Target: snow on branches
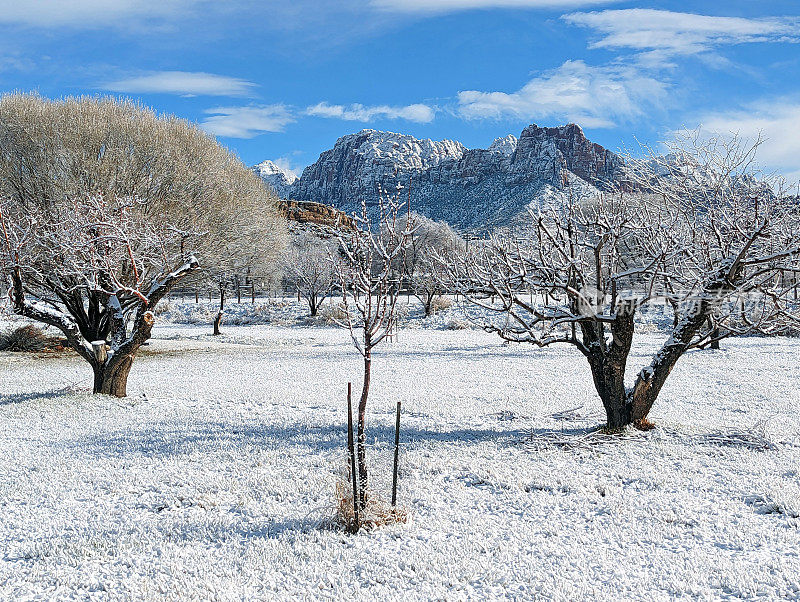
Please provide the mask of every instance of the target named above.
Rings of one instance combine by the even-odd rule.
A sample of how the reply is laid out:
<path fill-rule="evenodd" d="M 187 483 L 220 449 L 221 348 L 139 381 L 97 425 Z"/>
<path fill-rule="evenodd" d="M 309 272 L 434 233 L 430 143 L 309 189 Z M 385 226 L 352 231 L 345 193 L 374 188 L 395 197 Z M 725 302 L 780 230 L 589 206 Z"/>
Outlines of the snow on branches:
<path fill-rule="evenodd" d="M 404 205 L 400 200 L 401 187 L 398 187 L 397 194 L 391 195 L 382 190 L 379 198 L 377 225 L 371 221 L 366 203 L 362 201 L 361 215 L 355 215 L 356 229 L 352 236 L 339 238 L 342 260 L 335 263 L 340 283 L 346 315 L 345 321 L 354 345 L 364 360 L 362 391 L 358 406 L 357 442 L 358 476 L 360 483 L 358 494 L 359 507 L 363 511 L 366 506 L 368 486 L 365 439 L 366 406 L 370 387 L 372 349 L 395 332 L 397 302 L 405 275 L 405 255 L 410 237 L 414 234 L 413 221 L 409 219 L 400 220 L 398 216 Z"/>
<path fill-rule="evenodd" d="M 371 221 L 366 204 L 362 201 L 361 215 L 354 215 L 356 230 L 349 238 L 339 237 L 340 247 L 343 260 L 337 263 L 337 272 L 347 316 L 346 323 L 355 346 L 361 355 L 368 357 L 372 348 L 390 335 L 395 327 L 397 301 L 405 276 L 405 257 L 410 238 L 414 233 L 414 222 L 408 219 L 402 220 L 399 215 L 405 203 L 400 200 L 400 189 L 396 194 L 390 195 L 382 191 L 378 204 L 378 220 L 376 224 Z"/>
<path fill-rule="evenodd" d="M 473 302 L 498 314 L 501 319 L 488 321 L 484 327 L 511 341 L 528 342 L 541 346 L 564 342 L 576 346 L 589 361 L 597 390 L 606 408 L 609 426 L 616 428 L 632 422 L 647 426 L 646 417 L 673 366 L 687 349 L 705 346 L 729 336 L 754 333 L 775 334 L 798 325 L 797 274 L 800 270 L 800 208 L 796 199 L 785 195 L 778 180 L 760 175 L 752 163 L 759 143 L 747 147 L 738 140 L 686 138 L 674 141 L 669 155 L 627 160 L 625 180 L 618 191 L 594 197 L 579 197 L 568 188 L 564 197 L 532 214 L 526 232 L 496 235 L 461 258 L 451 256 L 447 262 L 449 276 Z M 675 312 L 671 336 L 629 390 L 625 387 L 624 374 L 634 332 L 634 316 L 644 304 L 665 303 Z"/>
<path fill-rule="evenodd" d="M 108 99 L 67 99 L 53 103 L 34 95 L 12 94 L 0 98 L 0 219 L 4 246 L 0 268 L 9 281 L 9 295 L 15 312 L 61 329 L 71 346 L 94 368 L 94 391 L 125 396 L 128 372 L 138 347 L 149 338 L 154 319 L 152 310 L 174 285 L 199 269 L 226 270 L 249 264 L 252 258 L 276 258 L 283 241 L 283 228 L 272 197 L 258 179 L 214 140 L 188 123 L 171 117 L 159 117 L 137 105 Z"/>

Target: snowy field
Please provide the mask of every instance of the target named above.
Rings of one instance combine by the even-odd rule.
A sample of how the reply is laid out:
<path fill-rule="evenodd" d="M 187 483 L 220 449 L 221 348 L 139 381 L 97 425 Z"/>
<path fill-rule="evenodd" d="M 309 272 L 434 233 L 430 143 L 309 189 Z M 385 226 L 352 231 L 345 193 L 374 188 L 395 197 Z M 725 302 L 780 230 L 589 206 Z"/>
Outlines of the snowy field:
<path fill-rule="evenodd" d="M 691 352 L 678 363 L 651 415 L 660 428 L 607 441 L 586 434 L 603 419 L 586 363 L 575 349 L 501 345 L 498 338 L 474 329 L 450 330 L 441 319 L 401 331 L 398 342 L 381 345 L 376 354 L 368 420 L 375 470 L 386 468 L 395 401 L 403 401 L 400 503 L 410 511 L 410 523 L 351 536 L 332 527 L 335 481 L 341 470 L 345 438 L 346 381 L 359 386 L 361 364 L 345 330 L 325 326 L 227 325 L 224 337 L 210 338 L 208 324 L 164 324 L 134 363 L 126 400 L 91 395 L 89 366 L 73 355 L 0 354 L 0 599 L 151 600 L 356 599 L 426 600 L 507 599 L 532 600 L 800 599 L 800 339 L 748 339 L 724 342 L 722 351 Z M 637 337 L 633 360 L 641 365 L 662 337 L 652 332 Z"/>

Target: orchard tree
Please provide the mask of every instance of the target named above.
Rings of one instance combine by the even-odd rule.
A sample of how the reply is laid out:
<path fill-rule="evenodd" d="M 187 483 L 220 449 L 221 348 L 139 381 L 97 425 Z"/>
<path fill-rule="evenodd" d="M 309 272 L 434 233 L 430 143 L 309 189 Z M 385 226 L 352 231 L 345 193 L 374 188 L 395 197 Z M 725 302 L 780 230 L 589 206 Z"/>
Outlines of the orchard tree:
<path fill-rule="evenodd" d="M 396 330 L 396 307 L 402 283 L 402 271 L 396 268 L 404 264 L 404 255 L 409 239 L 413 234 L 407 223 L 397 219 L 404 204 L 399 199 L 399 194 L 389 195 L 381 191 L 378 204 L 378 224 L 372 222 L 366 204 L 362 201 L 361 215 L 354 215 L 356 229 L 349 238 L 339 237 L 342 260 L 336 264 L 346 313 L 345 324 L 348 328 L 354 345 L 363 358 L 363 385 L 358 407 L 357 430 L 357 466 L 359 489 L 357 499 L 361 511 L 366 507 L 368 479 L 366 456 L 365 422 L 367 401 L 369 396 L 373 349 Z"/>
<path fill-rule="evenodd" d="M 338 282 L 336 265 L 338 261 L 338 253 L 337 244 L 308 232 L 303 232 L 295 238 L 288 248 L 284 261 L 285 276 L 289 283 L 294 286 L 307 303 L 311 316 L 316 316 L 320 305 L 328 296 L 332 294 Z"/>
<path fill-rule="evenodd" d="M 508 341 L 528 342 L 540 346 L 562 343 L 572 344 L 586 357 L 611 430 L 631 424 L 644 429 L 653 426 L 647 416 L 677 361 L 689 350 L 721 338 L 752 333 L 777 334 L 799 323 L 794 275 L 800 267 L 800 209 L 795 201 L 783 194 L 778 181 L 760 176 L 753 163 L 758 144 L 744 146 L 737 140 L 685 138 L 673 142 L 670 155 L 628 160 L 626 191 L 591 199 L 570 197 L 532 216 L 528 234 L 514 238 L 493 238 L 487 245 L 475 248 L 466 258 L 449 261 L 451 276 L 460 282 L 471 300 L 501 317 L 487 322 L 486 327 Z M 634 332 L 634 318 L 644 305 L 662 302 L 673 308 L 675 318 L 668 338 L 629 388 L 624 383 Z"/>
<path fill-rule="evenodd" d="M 276 261 L 284 239 L 284 226 L 276 210 L 275 200 L 248 169 L 209 136 L 181 119 L 159 116 L 135 103 L 111 99 L 79 98 L 50 101 L 34 95 L 10 94 L 0 98 L 0 215 L 2 255 L 0 266 L 8 278 L 11 306 L 17 314 L 61 329 L 71 347 L 92 366 L 95 392 L 125 397 L 128 375 L 138 348 L 151 336 L 155 306 L 176 284 L 206 268 L 229 269 L 258 257 L 265 262 Z"/>
<path fill-rule="evenodd" d="M 401 229 L 407 229 L 414 233 L 409 236 L 404 254 L 404 263 L 403 268 L 406 280 L 406 285 L 423 306 L 426 317 L 431 315 L 435 299 L 446 291 L 446 272 L 438 258 L 444 255 L 464 253 L 465 242 L 453 228 L 445 222 L 438 222 L 414 212 L 408 212 L 398 219 Z"/>
<path fill-rule="evenodd" d="M 278 253 L 275 246 L 265 246 L 260 238 L 264 228 L 271 226 L 263 221 L 270 216 L 257 211 L 254 222 L 245 228 L 239 228 L 242 237 L 234 237 L 228 249 L 220 255 L 226 260 L 218 261 L 189 279 L 196 286 L 204 286 L 212 289 L 216 288 L 219 294 L 219 306 L 212 323 L 212 335 L 220 335 L 225 313 L 226 303 L 229 292 L 235 291 L 241 282 L 250 279 L 250 285 L 254 287 L 256 278 L 263 283 L 271 283 L 280 279 L 283 267 L 281 259 L 283 255 Z"/>

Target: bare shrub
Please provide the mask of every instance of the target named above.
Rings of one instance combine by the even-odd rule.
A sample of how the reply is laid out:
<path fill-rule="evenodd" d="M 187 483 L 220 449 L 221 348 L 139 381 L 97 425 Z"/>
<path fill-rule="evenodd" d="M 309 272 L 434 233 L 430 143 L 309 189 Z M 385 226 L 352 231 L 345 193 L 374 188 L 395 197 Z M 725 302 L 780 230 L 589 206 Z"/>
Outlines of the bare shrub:
<path fill-rule="evenodd" d="M 398 226 L 410 232 L 406 246 L 403 262 L 403 269 L 410 292 L 422 303 L 426 317 L 435 312 L 435 302 L 448 287 L 446 273 L 441 264 L 437 259 L 440 255 L 463 252 L 466 246 L 465 242 L 453 228 L 444 222 L 437 222 L 414 212 L 410 212 L 406 215 L 398 215 Z"/>
<path fill-rule="evenodd" d="M 467 321 L 462 319 L 456 318 L 452 318 L 447 322 L 446 327 L 449 330 L 462 330 L 469 329 L 472 325 Z"/>
<path fill-rule="evenodd" d="M 0 351 L 23 352 L 40 352 L 53 350 L 60 346 L 60 342 L 57 338 L 46 335 L 43 330 L 33 325 L 26 325 L 0 334 Z"/>
<path fill-rule="evenodd" d="M 297 237 L 289 248 L 283 260 L 287 283 L 298 291 L 298 295 L 303 297 L 309 308 L 310 317 L 316 316 L 323 301 L 332 294 L 337 282 L 336 261 L 335 257 L 336 249 L 334 242 L 324 240 L 313 234 L 306 232 Z"/>

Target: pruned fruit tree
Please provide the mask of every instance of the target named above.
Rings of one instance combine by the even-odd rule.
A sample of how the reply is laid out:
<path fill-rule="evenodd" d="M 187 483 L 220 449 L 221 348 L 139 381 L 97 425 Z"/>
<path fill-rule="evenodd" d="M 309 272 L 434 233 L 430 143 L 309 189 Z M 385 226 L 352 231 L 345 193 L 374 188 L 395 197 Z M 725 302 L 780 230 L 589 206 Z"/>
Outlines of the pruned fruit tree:
<path fill-rule="evenodd" d="M 627 160 L 625 181 L 617 192 L 588 196 L 572 191 L 532 214 L 525 230 L 493 237 L 463 256 L 445 258 L 449 276 L 471 300 L 489 311 L 485 327 L 507 340 L 543 346 L 559 343 L 574 345 L 588 362 L 596 390 L 604 406 L 609 429 L 632 424 L 643 429 L 651 426 L 648 415 L 676 363 L 689 349 L 704 347 L 726 337 L 749 334 L 777 334 L 798 327 L 797 276 L 800 269 L 800 202 L 783 191 L 779 180 L 761 175 L 753 165 L 758 143 L 744 146 L 739 140 L 702 139 L 690 135 L 674 142 L 669 154 Z M 673 317 L 668 336 L 646 366 L 632 379 L 625 380 L 638 312 L 650 304 L 662 304 Z"/>

